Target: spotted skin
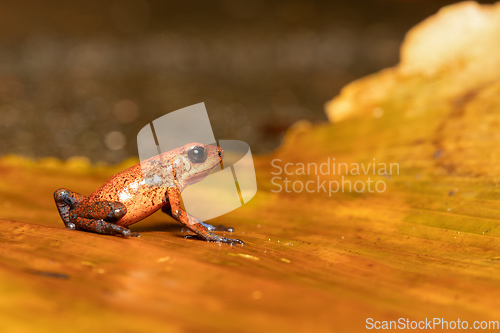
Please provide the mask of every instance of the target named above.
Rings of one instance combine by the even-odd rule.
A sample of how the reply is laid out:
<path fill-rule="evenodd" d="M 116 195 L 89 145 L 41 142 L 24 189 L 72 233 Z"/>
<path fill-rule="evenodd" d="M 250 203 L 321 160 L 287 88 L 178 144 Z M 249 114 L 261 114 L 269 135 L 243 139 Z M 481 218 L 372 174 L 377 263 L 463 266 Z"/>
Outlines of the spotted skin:
<path fill-rule="evenodd" d="M 160 209 L 187 227 L 199 237 L 207 241 L 231 244 L 243 244 L 242 240 L 225 238 L 217 235 L 211 231 L 220 229 L 199 221 L 181 208 L 181 191 L 187 186 L 205 178 L 211 170 L 219 166 L 222 159 L 222 150 L 219 146 L 191 143 L 184 146 L 156 156 L 131 167 L 113 176 L 93 193 L 87 197 L 64 188 L 58 189 L 54 194 L 54 198 L 61 217 L 66 227 L 75 230 L 87 230 L 102 234 L 114 235 L 115 234 L 127 237 L 139 237 L 140 234 L 131 232 L 127 227 L 147 217 Z M 229 227 L 226 231 L 233 231 Z"/>

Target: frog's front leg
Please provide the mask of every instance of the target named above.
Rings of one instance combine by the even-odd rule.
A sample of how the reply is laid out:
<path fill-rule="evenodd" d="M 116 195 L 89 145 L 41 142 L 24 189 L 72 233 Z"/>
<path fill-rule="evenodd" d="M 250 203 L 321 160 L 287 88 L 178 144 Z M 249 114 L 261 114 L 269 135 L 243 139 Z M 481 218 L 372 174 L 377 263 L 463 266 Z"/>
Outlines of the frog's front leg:
<path fill-rule="evenodd" d="M 132 232 L 127 228 L 116 224 L 127 212 L 126 206 L 122 203 L 117 201 L 100 201 L 85 205 L 81 204 L 74 209 L 70 211 L 69 216 L 70 221 L 75 225 L 77 229 L 82 229 L 92 231 L 98 233 L 111 235 L 118 234 L 127 237 L 139 237 L 141 234 Z"/>
<path fill-rule="evenodd" d="M 179 188 L 172 186 L 167 189 L 168 202 L 161 210 L 170 215 L 178 221 L 186 226 L 200 237 L 207 241 L 225 243 L 233 245 L 234 244 L 244 244 L 244 242 L 238 239 L 231 239 L 213 234 L 206 225 L 183 210 L 180 206 L 180 192 Z M 214 229 L 212 225 L 206 224 Z"/>
<path fill-rule="evenodd" d="M 235 228 L 229 227 L 225 227 L 227 226 L 221 225 L 215 226 L 208 223 L 199 221 L 202 225 L 206 227 L 209 231 L 214 231 L 233 232 Z M 168 202 L 162 207 L 162 211 L 167 214 L 173 217 L 170 204 Z"/>

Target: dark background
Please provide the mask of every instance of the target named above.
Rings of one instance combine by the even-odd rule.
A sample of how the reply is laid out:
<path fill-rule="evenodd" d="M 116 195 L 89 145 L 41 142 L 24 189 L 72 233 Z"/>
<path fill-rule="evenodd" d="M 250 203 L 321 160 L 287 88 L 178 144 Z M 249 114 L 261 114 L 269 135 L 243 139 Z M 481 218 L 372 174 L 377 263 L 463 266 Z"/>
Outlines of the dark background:
<path fill-rule="evenodd" d="M 206 103 L 216 138 L 244 140 L 250 144 L 254 153 L 267 153 L 278 145 L 285 130 L 297 120 L 304 119 L 313 122 L 327 121 L 322 105 L 339 92 L 341 87 L 353 80 L 397 63 L 400 44 L 407 30 L 445 5 L 456 1 L 232 1 L 228 0 L 187 2 L 150 0 L 86 1 L 0 1 L 0 154 L 15 153 L 31 157 L 56 156 L 64 159 L 76 155 L 86 156 L 95 161 L 118 162 L 129 156 L 137 155 L 136 135 L 141 128 L 156 118 L 174 110 L 200 102 Z"/>

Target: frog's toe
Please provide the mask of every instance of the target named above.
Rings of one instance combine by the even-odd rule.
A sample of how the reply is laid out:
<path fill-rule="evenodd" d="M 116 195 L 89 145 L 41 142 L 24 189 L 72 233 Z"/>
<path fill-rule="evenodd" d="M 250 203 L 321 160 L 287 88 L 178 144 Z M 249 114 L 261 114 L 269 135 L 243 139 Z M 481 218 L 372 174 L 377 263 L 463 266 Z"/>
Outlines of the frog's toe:
<path fill-rule="evenodd" d="M 74 223 L 70 222 L 69 221 L 66 225 L 66 228 L 72 230 L 76 230 L 76 227 Z"/>
<path fill-rule="evenodd" d="M 233 245 L 244 245 L 244 242 L 238 239 L 232 239 L 224 237 L 216 236 L 208 238 L 205 238 L 199 235 L 194 234 L 196 235 L 187 235 L 186 234 L 185 239 L 189 239 L 204 240 L 208 242 L 212 242 L 228 244 L 232 246 Z"/>
<path fill-rule="evenodd" d="M 237 245 L 244 245 L 244 242 L 238 239 L 232 239 L 224 237 L 219 237 L 221 238 L 215 241 L 217 242 L 227 244 L 232 245 L 230 246 Z"/>
<path fill-rule="evenodd" d="M 219 243 L 228 244 L 232 246 L 235 245 L 245 245 L 245 244 L 242 240 L 229 238 L 223 237 L 218 237 L 218 238 L 213 240 L 209 240 L 209 242 L 215 242 Z"/>
<path fill-rule="evenodd" d="M 133 232 L 128 229 L 126 229 L 121 232 L 121 233 L 124 237 L 128 238 L 135 237 L 140 237 L 140 233 Z"/>

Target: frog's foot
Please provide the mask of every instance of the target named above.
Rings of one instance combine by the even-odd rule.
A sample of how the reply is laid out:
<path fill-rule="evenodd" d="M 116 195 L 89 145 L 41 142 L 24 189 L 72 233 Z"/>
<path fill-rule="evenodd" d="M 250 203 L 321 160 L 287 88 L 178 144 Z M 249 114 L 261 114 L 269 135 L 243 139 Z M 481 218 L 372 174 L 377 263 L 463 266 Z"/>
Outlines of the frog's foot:
<path fill-rule="evenodd" d="M 219 239 L 215 240 L 207 240 L 211 242 L 216 242 L 221 243 L 228 244 L 232 246 L 235 245 L 242 245 L 246 244 L 242 241 L 238 239 L 232 239 L 224 237 L 219 237 Z"/>
<path fill-rule="evenodd" d="M 216 226 L 203 222 L 199 222 L 204 226 L 210 231 L 218 231 L 233 232 L 234 230 L 234 228 L 230 227 L 225 227 L 227 226 L 221 225 Z"/>
<path fill-rule="evenodd" d="M 204 241 L 223 243 L 231 245 L 244 245 L 244 242 L 238 239 L 233 239 L 219 236 L 213 233 L 204 226 L 204 223 L 200 222 L 188 226 L 192 231 L 196 233 L 196 235 L 186 236 L 186 238 L 200 238 L 206 240 Z"/>
<path fill-rule="evenodd" d="M 183 238 L 187 239 L 191 239 L 204 240 L 210 242 L 214 242 L 223 243 L 231 245 L 244 245 L 244 242 L 238 239 L 232 239 L 224 237 L 221 237 L 217 236 L 217 238 L 210 239 L 206 239 L 199 235 L 195 234 L 196 235 L 187 235 Z"/>
<path fill-rule="evenodd" d="M 81 229 L 95 232 L 100 234 L 113 235 L 119 235 L 123 236 L 127 238 L 132 237 L 140 237 L 139 233 L 132 232 L 127 228 L 113 223 L 107 222 L 101 219 L 97 220 L 86 218 L 81 217 L 72 218 L 72 223 L 73 221 L 77 229 Z"/>

